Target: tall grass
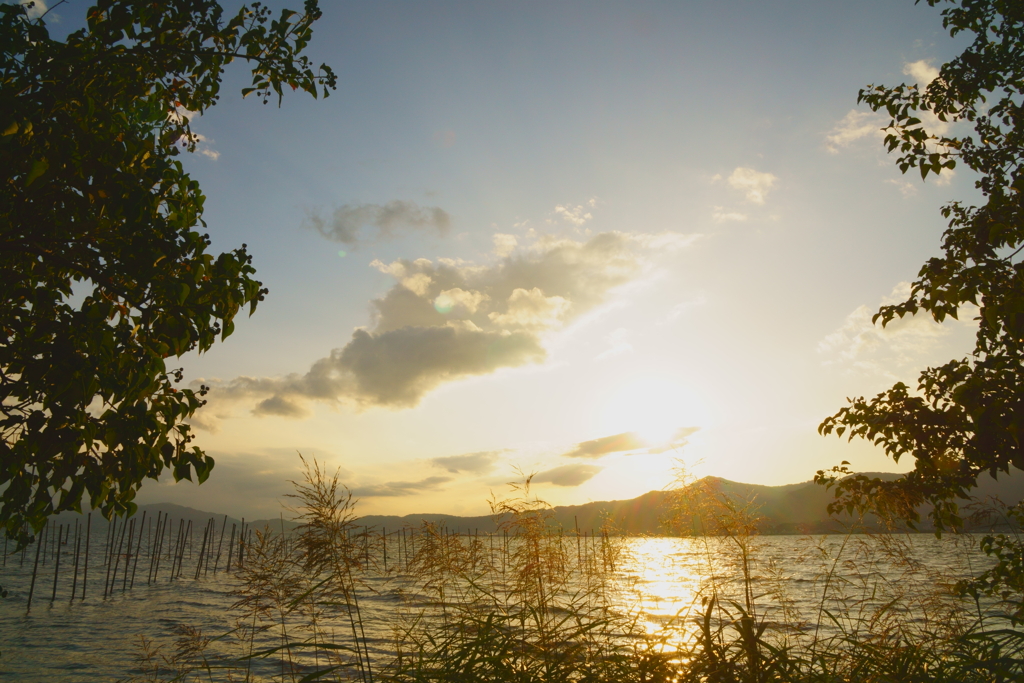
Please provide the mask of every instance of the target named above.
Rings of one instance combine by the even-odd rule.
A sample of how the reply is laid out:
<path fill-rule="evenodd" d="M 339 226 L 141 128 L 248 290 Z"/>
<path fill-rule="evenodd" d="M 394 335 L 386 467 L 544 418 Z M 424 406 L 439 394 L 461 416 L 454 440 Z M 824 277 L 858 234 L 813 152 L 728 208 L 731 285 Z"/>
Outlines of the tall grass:
<path fill-rule="evenodd" d="M 817 568 L 815 609 L 800 609 L 787 591 L 787 562 L 771 558 L 759 534 L 755 501 L 737 500 L 710 484 L 681 486 L 670 523 L 701 549 L 703 569 L 693 602 L 655 627 L 629 599 L 621 568 L 631 565 L 628 542 L 608 529 L 595 539 L 552 527 L 549 506 L 531 494 L 529 478 L 490 505 L 500 524 L 498 533 L 482 537 L 453 535 L 440 526 L 426 525 L 396 543 L 386 571 L 382 553 L 369 552 L 381 539 L 357 527 L 350 493 L 313 461 L 292 496 L 293 512 L 303 524 L 293 536 L 258 532 L 240 572 L 234 629 L 214 639 L 184 626 L 174 642 L 159 646 L 142 639 L 135 681 L 344 681 L 412 683 L 457 683 L 479 681 L 749 683 L 776 681 L 1024 681 L 1024 635 L 997 605 L 958 598 L 950 590 L 953 577 L 933 575 L 913 558 L 906 536 L 854 534 L 808 541 L 798 563 Z M 389 621 L 390 637 L 382 637 L 381 618 Z"/>

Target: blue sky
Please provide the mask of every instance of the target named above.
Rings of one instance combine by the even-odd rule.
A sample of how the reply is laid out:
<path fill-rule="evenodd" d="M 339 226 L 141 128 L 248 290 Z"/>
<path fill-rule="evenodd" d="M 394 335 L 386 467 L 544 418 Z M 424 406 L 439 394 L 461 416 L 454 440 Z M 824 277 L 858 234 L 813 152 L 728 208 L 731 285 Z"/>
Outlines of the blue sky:
<path fill-rule="evenodd" d="M 938 252 L 942 202 L 973 198 L 973 179 L 962 173 L 928 183 L 902 176 L 881 147 L 881 120 L 855 104 L 858 89 L 869 83 L 923 82 L 962 46 L 942 32 L 938 11 L 906 1 L 820 2 L 325 2 L 309 53 L 337 70 L 340 88 L 323 102 L 292 95 L 278 108 L 234 95 L 247 81 L 241 64 L 230 74 L 221 103 L 193 123 L 204 140 L 186 165 L 208 196 L 206 218 L 217 250 L 247 243 L 270 296 L 231 338 L 204 356 L 182 359 L 189 378 L 215 387 L 197 420 L 198 440 L 219 463 L 206 485 L 147 483 L 140 501 L 166 500 L 250 516 L 274 513 L 303 452 L 339 469 L 365 512 L 483 514 L 489 490 L 500 493 L 518 471 L 535 472 L 537 494 L 555 504 L 630 497 L 671 484 L 677 458 L 694 472 L 767 485 L 801 481 L 845 458 L 863 470 L 905 470 L 869 447 L 816 436 L 816 425 L 852 396 L 878 393 L 900 379 L 911 384 L 925 365 L 964 355 L 972 347 L 971 323 L 906 321 L 885 332 L 870 326 L 870 313 L 904 289 L 925 259 Z M 85 6 L 73 2 L 57 9 L 66 27 Z"/>

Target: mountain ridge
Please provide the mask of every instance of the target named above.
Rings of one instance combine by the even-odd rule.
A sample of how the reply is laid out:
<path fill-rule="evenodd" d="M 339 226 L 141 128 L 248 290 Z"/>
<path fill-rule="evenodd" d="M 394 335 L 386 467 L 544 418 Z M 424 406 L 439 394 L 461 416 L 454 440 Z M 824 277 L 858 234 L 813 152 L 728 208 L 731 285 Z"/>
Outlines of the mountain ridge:
<path fill-rule="evenodd" d="M 852 518 L 842 516 L 830 517 L 825 509 L 834 496 L 831 491 L 810 481 L 774 486 L 742 483 L 716 477 L 707 477 L 699 481 L 735 501 L 751 502 L 761 520 L 757 525 L 760 533 L 771 534 L 839 533 L 847 530 Z M 632 499 L 590 502 L 576 505 L 556 506 L 549 509 L 549 524 L 568 533 L 597 534 L 603 530 L 630 535 L 667 535 L 662 521 L 674 491 L 654 490 Z M 493 533 L 499 531 L 501 519 L 491 515 L 463 516 L 440 513 L 415 513 L 407 515 L 365 515 L 354 518 L 354 526 L 375 530 L 393 530 L 418 527 L 426 522 L 460 534 Z M 241 527 L 243 520 L 222 512 L 214 513 L 172 503 L 154 503 L 140 506 L 135 518 L 141 518 L 142 512 L 155 521 L 157 514 L 192 522 L 194 532 L 213 518 L 217 531 Z M 1016 471 L 997 480 L 986 477 L 980 478 L 975 499 L 997 498 L 1011 505 L 1024 499 L 1024 472 Z M 282 517 L 245 521 L 247 527 L 289 531 L 299 526 L 299 522 Z M 64 512 L 54 517 L 53 523 L 71 523 L 80 514 Z M 902 475 L 897 473 L 863 473 L 870 476 L 894 479 Z M 878 525 L 868 520 L 867 529 L 879 529 Z M 929 531 L 931 526 L 921 524 L 918 530 Z"/>

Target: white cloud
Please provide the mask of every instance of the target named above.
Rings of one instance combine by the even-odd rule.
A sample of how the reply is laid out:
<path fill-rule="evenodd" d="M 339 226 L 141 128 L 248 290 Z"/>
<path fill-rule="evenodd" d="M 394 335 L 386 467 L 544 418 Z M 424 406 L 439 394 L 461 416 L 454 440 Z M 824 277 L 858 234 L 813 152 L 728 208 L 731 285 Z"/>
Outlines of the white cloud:
<path fill-rule="evenodd" d="M 899 188 L 904 197 L 909 197 L 914 195 L 918 192 L 916 186 L 910 181 L 903 179 L 888 179 L 883 182 L 891 184 Z"/>
<path fill-rule="evenodd" d="M 669 253 L 689 247 L 703 235 L 696 233 L 684 234 L 670 231 L 664 231 L 657 233 L 635 233 L 630 236 L 633 241 L 644 248 L 662 253 Z"/>
<path fill-rule="evenodd" d="M 492 238 L 494 245 L 493 253 L 499 257 L 507 257 L 514 251 L 518 244 L 517 238 L 512 234 L 495 233 Z"/>
<path fill-rule="evenodd" d="M 428 273 L 417 271 L 415 267 L 431 266 L 431 262 L 426 259 L 418 259 L 411 264 L 398 261 L 386 265 L 378 259 L 374 259 L 369 265 L 383 273 L 391 275 L 400 282 L 402 286 L 417 295 L 422 297 L 428 292 L 432 283 L 432 279 Z"/>
<path fill-rule="evenodd" d="M 917 173 L 912 172 L 902 178 L 885 180 L 884 182 L 898 187 L 905 198 L 913 196 L 917 194 L 917 187 L 925 182 L 932 182 L 938 186 L 949 186 L 955 175 L 954 169 L 943 169 L 940 175 L 930 174 L 924 182 Z"/>
<path fill-rule="evenodd" d="M 31 20 L 37 19 L 42 16 L 48 11 L 48 7 L 43 0 L 23 0 L 20 4 L 27 7 L 27 18 Z"/>
<path fill-rule="evenodd" d="M 173 123 L 180 124 L 187 120 L 190 126 L 190 133 L 178 139 L 179 142 L 185 142 L 190 141 L 195 147 L 196 152 L 215 161 L 219 159 L 221 152 L 214 150 L 211 146 L 213 140 L 191 129 L 202 117 L 200 113 L 189 110 L 179 105 L 175 110 L 168 113 L 167 119 Z"/>
<path fill-rule="evenodd" d="M 220 155 L 220 152 L 215 150 L 210 147 L 213 141 L 205 136 L 198 134 L 193 134 L 193 136 L 196 141 L 196 151 L 200 154 L 209 158 L 215 161 L 219 159 Z"/>
<path fill-rule="evenodd" d="M 973 319 L 977 314 L 977 308 L 969 304 L 961 308 L 959 320 L 948 319 L 946 324 L 936 323 L 927 312 L 895 319 L 885 326 L 871 323 L 880 306 L 903 302 L 910 296 L 911 283 L 901 282 L 875 306 L 861 305 L 849 314 L 842 325 L 819 342 L 818 349 L 825 365 L 843 365 L 857 370 L 873 372 L 896 378 L 895 372 L 918 367 L 930 356 L 943 351 L 954 337 L 965 336 L 977 328 Z"/>
<path fill-rule="evenodd" d="M 911 77 L 918 86 L 919 90 L 923 91 L 935 80 L 939 77 L 939 70 L 927 60 L 917 60 L 919 61 L 905 63 L 903 67 L 903 73 Z M 951 122 L 941 120 L 930 111 L 923 111 L 916 114 L 922 122 L 921 127 L 933 135 L 943 135 L 949 131 Z M 939 178 L 946 174 L 945 170 Z"/>
<path fill-rule="evenodd" d="M 903 67 L 903 73 L 912 77 L 921 90 L 925 89 L 927 86 L 939 76 L 939 70 L 926 60 L 917 60 L 919 61 L 905 63 Z"/>
<path fill-rule="evenodd" d="M 936 176 L 932 175 L 927 176 L 929 180 L 934 179 L 935 184 L 939 186 L 947 186 L 951 184 L 952 180 L 956 174 L 954 169 L 943 169 L 940 174 Z"/>
<path fill-rule="evenodd" d="M 856 141 L 868 137 L 883 138 L 885 134 L 882 128 L 887 121 L 880 113 L 850 110 L 833 128 L 826 136 L 826 149 L 832 153 L 838 153 L 840 149 L 847 147 Z"/>
<path fill-rule="evenodd" d="M 747 220 L 748 216 L 745 214 L 733 211 L 728 211 L 721 207 L 716 207 L 712 214 L 713 220 L 718 223 L 729 222 L 742 222 Z"/>
<path fill-rule="evenodd" d="M 757 204 L 764 204 L 767 194 L 778 179 L 777 177 L 770 173 L 760 172 L 750 168 L 742 167 L 737 167 L 728 178 L 729 185 L 733 188 L 744 192 L 747 201 Z"/>
<path fill-rule="evenodd" d="M 606 302 L 612 290 L 638 279 L 654 250 L 646 245 L 666 243 L 647 235 L 607 232 L 582 241 L 542 236 L 515 254 L 490 264 L 477 265 L 455 260 L 400 259 L 387 264 L 375 259 L 370 265 L 397 281 L 384 295 L 370 302 L 374 315 L 371 327 L 356 330 L 347 344 L 314 363 L 306 373 L 274 378 L 240 377 L 228 383 L 205 382 L 214 386 L 209 398 L 214 406 L 241 400 L 256 403 L 255 414 L 300 417 L 308 413 L 308 402 L 315 401 L 364 408 L 378 406 L 401 408 L 414 406 L 430 391 L 444 383 L 546 360 L 546 344 L 551 336 Z M 197 422 L 210 423 L 203 413 Z M 215 418 L 223 409 L 215 408 Z"/>
<path fill-rule="evenodd" d="M 559 205 L 555 207 L 554 212 L 559 218 L 578 227 L 594 218 L 584 205 L 570 206 Z M 585 205 L 592 208 L 596 205 L 596 199 L 592 199 Z"/>
<path fill-rule="evenodd" d="M 468 314 L 474 314 L 484 302 L 490 298 L 482 292 L 472 290 L 468 291 L 460 288 L 454 288 L 441 292 L 434 301 L 434 308 L 440 313 L 446 314 L 458 309 Z M 421 296 L 426 293 L 422 291 Z"/>
<path fill-rule="evenodd" d="M 549 328 L 554 326 L 565 317 L 571 305 L 568 300 L 560 296 L 546 297 L 540 288 L 535 287 L 529 290 L 518 288 L 514 290 L 508 299 L 506 313 L 492 312 L 488 314 L 490 320 L 505 329 L 520 328 Z"/>

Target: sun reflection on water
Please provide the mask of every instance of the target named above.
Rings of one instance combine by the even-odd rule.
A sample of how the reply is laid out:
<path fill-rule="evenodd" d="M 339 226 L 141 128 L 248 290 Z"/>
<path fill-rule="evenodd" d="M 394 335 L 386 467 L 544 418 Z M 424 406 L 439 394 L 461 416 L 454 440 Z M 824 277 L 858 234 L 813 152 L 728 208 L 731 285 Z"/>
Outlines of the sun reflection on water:
<path fill-rule="evenodd" d="M 829 600 L 861 599 L 872 605 L 895 586 L 909 603 L 915 603 L 913 593 L 936 589 L 936 576 L 954 577 L 966 575 L 970 568 L 963 563 L 972 559 L 925 534 L 910 541 L 909 553 L 926 560 L 915 573 L 895 559 L 877 550 L 877 556 L 860 549 L 856 566 L 841 563 L 834 565 L 843 576 L 830 587 L 823 582 L 832 556 L 844 544 L 841 536 L 818 538 L 787 536 L 749 537 L 748 543 L 754 613 L 759 620 L 793 625 L 798 631 L 819 616 L 824 591 L 831 591 Z M 636 537 L 621 539 L 622 550 L 616 570 L 620 581 L 617 598 L 622 608 L 633 614 L 645 633 L 672 649 L 686 650 L 696 636 L 698 619 L 713 596 L 724 609 L 716 609 L 716 614 L 735 620 L 744 602 L 744 582 L 735 542 L 724 539 Z M 853 543 L 868 546 L 872 540 L 866 537 Z M 974 555 L 974 569 L 985 562 Z"/>

